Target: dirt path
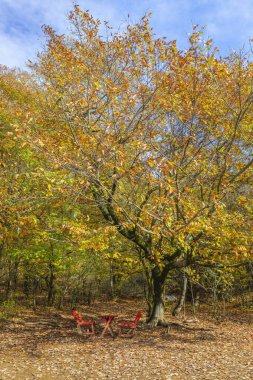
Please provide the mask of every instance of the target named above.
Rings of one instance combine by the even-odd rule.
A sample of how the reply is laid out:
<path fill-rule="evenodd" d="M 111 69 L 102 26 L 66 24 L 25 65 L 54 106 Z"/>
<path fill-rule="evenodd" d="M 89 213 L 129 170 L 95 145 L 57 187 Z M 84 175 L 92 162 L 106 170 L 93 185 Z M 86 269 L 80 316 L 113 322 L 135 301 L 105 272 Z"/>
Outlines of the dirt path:
<path fill-rule="evenodd" d="M 194 327 L 209 327 L 210 331 L 186 330 L 172 328 L 167 336 L 163 329 L 156 329 L 152 331 L 142 328 L 131 339 L 124 337 L 113 339 L 109 336 L 103 338 L 82 336 L 77 335 L 74 325 L 67 313 L 50 314 L 40 313 L 23 315 L 11 322 L 2 324 L 0 332 L 0 380 L 15 379 L 19 380 L 41 379 L 45 380 L 82 379 L 89 380 L 104 379 L 135 380 L 149 379 L 156 380 L 251 380 L 253 376 L 253 334 L 251 321 L 252 315 L 248 313 L 238 313 L 225 322 L 217 326 L 203 314 L 199 315 L 199 322 Z M 121 317 L 132 315 L 137 306 L 133 304 L 103 304 L 84 310 L 88 313 L 97 315 L 109 310 Z"/>

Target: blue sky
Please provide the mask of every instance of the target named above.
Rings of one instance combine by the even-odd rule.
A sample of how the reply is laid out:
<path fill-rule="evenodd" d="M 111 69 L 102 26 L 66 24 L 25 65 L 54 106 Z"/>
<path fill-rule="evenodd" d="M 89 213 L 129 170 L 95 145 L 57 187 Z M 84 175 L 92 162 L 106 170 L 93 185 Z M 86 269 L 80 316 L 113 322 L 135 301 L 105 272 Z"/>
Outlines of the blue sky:
<path fill-rule="evenodd" d="M 221 53 L 225 55 L 232 49 L 240 49 L 243 45 L 247 46 L 249 38 L 253 37 L 253 0 L 130 0 L 79 0 L 78 3 L 82 9 L 89 9 L 92 15 L 101 19 L 110 21 L 112 26 L 117 27 L 123 24 L 129 13 L 131 21 L 136 22 L 147 12 L 152 12 L 152 25 L 156 34 L 160 36 L 166 36 L 168 40 L 177 39 L 180 47 L 185 48 L 187 39 L 187 33 L 191 32 L 192 26 L 196 24 L 207 27 L 207 36 L 213 38 Z M 43 38 L 40 27 L 44 24 L 52 25 L 60 34 L 66 32 L 67 25 L 66 16 L 74 3 L 70 0 L 0 0 L 0 64 L 24 68 L 28 59 L 34 60 L 37 52 L 43 46 Z"/>

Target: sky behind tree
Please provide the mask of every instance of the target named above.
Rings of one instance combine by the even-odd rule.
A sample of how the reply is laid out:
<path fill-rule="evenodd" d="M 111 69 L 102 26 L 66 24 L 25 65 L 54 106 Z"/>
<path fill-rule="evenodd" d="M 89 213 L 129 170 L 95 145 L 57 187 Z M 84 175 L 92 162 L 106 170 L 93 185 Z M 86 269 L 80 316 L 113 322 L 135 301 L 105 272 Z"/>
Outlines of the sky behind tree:
<path fill-rule="evenodd" d="M 180 48 L 187 47 L 187 35 L 191 32 L 193 25 L 206 26 L 206 38 L 213 38 L 222 55 L 226 55 L 233 49 L 238 50 L 244 46 L 248 46 L 249 38 L 253 38 L 253 25 L 252 21 L 253 7 L 253 0 L 144 0 L 140 1 L 128 0 L 79 0 L 78 4 L 82 9 L 89 10 L 93 16 L 102 20 L 107 20 L 114 28 L 122 27 L 123 29 L 129 14 L 131 23 L 137 22 L 146 12 L 152 12 L 151 24 L 158 37 L 166 36 L 168 40 L 177 40 Z M 43 38 L 41 27 L 44 24 L 52 26 L 59 33 L 65 33 L 67 29 L 67 14 L 73 7 L 73 1 L 69 0 L 0 0 L 0 64 L 24 68 L 28 59 L 35 59 L 37 51 L 43 47 Z"/>

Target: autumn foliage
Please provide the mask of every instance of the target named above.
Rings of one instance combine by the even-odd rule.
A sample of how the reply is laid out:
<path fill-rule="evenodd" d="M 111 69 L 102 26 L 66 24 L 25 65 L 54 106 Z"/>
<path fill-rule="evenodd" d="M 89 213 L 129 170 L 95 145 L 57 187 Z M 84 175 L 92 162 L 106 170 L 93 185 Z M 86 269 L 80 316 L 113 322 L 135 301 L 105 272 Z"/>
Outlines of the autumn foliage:
<path fill-rule="evenodd" d="M 10 128 L 16 128 L 16 139 L 43 164 L 40 176 L 41 186 L 54 193 L 58 200 L 46 208 L 51 216 L 42 223 L 56 229 L 54 239 L 63 233 L 59 223 L 51 221 L 59 218 L 59 206 L 67 219 L 71 207 L 79 215 L 76 221 L 64 222 L 70 240 L 69 251 L 73 251 L 73 236 L 80 244 L 80 237 L 95 229 L 106 242 L 107 249 L 120 236 L 117 244 L 128 244 L 128 249 L 133 251 L 135 259 L 143 267 L 148 285 L 149 321 L 154 324 L 164 322 L 164 290 L 168 274 L 177 269 L 184 273 L 205 266 L 227 266 L 250 261 L 252 257 L 252 209 L 253 63 L 247 52 L 232 53 L 226 58 L 221 57 L 211 40 L 205 41 L 203 31 L 195 26 L 189 40 L 189 48 L 185 51 L 178 50 L 177 42 L 155 37 L 149 23 L 149 16 L 145 16 L 135 25 L 128 25 L 122 32 L 114 32 L 107 23 L 102 24 L 88 13 L 76 6 L 69 16 L 70 26 L 69 35 L 58 35 L 51 27 L 45 27 L 46 47 L 39 55 L 37 62 L 31 65 L 31 77 L 18 80 L 15 73 L 3 74 L 1 83 L 11 83 L 16 92 L 21 85 L 20 99 L 10 102 L 7 94 L 4 99 L 10 107 L 7 133 L 14 133 Z M 98 244 L 98 234 L 89 239 L 89 244 Z M 75 199 L 66 211 L 66 199 Z M 90 227 L 86 215 L 92 215 Z M 12 198 L 4 186 L 6 197 Z M 2 158 L 9 160 L 5 153 Z"/>

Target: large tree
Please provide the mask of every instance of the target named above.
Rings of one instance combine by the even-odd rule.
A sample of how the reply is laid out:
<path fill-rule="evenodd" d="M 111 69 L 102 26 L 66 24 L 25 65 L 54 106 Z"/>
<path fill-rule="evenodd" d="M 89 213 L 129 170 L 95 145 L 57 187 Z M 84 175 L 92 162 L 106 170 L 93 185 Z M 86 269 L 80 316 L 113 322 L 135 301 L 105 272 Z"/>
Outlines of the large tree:
<path fill-rule="evenodd" d="M 117 228 L 118 232 L 135 245 L 150 278 L 150 295 L 152 300 L 149 321 L 154 324 L 164 322 L 163 294 L 166 278 L 170 270 L 204 260 L 212 261 L 223 254 L 226 258 L 234 252 L 239 240 L 240 246 L 239 253 L 247 251 L 250 235 L 245 213 L 241 213 L 239 208 L 228 207 L 230 196 L 237 202 L 242 200 L 240 191 L 250 185 L 253 161 L 252 152 L 253 93 L 252 89 L 253 67 L 245 55 L 233 53 L 227 58 L 218 58 L 211 41 L 201 42 L 202 32 L 195 28 L 189 40 L 189 49 L 183 52 L 178 50 L 175 41 L 170 42 L 155 37 L 149 25 L 149 18 L 145 16 L 137 25 L 128 25 L 124 32 L 113 32 L 105 22 L 103 35 L 99 34 L 100 22 L 76 6 L 69 16 L 71 28 L 69 35 L 59 35 L 49 27 L 44 28 L 47 38 L 46 47 L 33 67 L 37 82 L 45 94 L 40 100 L 41 112 L 25 116 L 26 135 L 54 162 L 54 168 L 68 171 L 79 183 L 77 193 L 85 200 L 95 203 L 106 221 Z"/>

